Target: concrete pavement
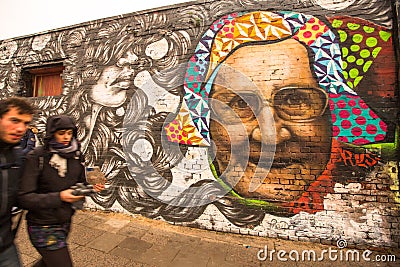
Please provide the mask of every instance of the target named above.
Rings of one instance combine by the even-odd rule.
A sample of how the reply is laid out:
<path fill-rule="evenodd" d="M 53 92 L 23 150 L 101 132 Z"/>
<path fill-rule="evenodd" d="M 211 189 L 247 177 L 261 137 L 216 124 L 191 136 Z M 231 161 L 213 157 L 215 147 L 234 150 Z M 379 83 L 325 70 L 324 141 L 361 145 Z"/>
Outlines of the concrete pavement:
<path fill-rule="evenodd" d="M 305 242 L 301 242 L 212 231 L 173 225 L 160 221 L 153 220 L 140 216 L 129 216 L 124 214 L 86 210 L 78 211 L 74 217 L 69 241 L 71 252 L 75 267 L 93 266 L 97 267 L 128 266 L 175 266 L 202 266 L 207 267 L 216 266 L 220 267 L 229 266 L 309 266 L 315 264 L 319 266 L 331 266 L 336 263 L 342 266 L 400 266 L 400 250 L 396 249 L 375 251 L 369 256 L 370 262 L 364 261 L 361 256 L 364 250 L 359 250 L 348 254 L 350 260 L 345 261 L 346 249 L 342 250 L 344 259 L 340 260 L 340 253 L 333 252 L 330 258 L 328 253 L 322 254 L 323 250 L 337 250 L 337 247 Z M 26 221 L 23 221 L 19 230 L 16 241 L 24 266 L 31 266 L 40 256 L 31 245 L 26 230 Z M 307 258 L 310 251 L 316 252 L 316 261 Z M 386 262 L 375 262 L 376 256 L 385 257 Z M 359 253 L 360 257 L 359 262 L 350 256 L 355 253 Z M 279 261 L 278 250 L 284 250 L 287 254 L 282 254 Z M 392 255 L 398 255 L 394 263 Z M 304 253 L 305 261 L 301 260 Z M 295 260 L 299 254 L 299 261 Z"/>

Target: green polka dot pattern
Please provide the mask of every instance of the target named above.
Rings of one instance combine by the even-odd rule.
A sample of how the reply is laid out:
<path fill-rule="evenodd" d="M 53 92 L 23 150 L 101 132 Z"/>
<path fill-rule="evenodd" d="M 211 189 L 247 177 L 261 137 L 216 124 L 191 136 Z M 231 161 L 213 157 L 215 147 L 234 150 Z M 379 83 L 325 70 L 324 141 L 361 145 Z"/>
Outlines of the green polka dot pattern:
<path fill-rule="evenodd" d="M 391 33 L 386 31 L 380 30 L 376 27 L 363 25 L 356 23 L 348 23 L 344 20 L 336 19 L 332 22 L 332 26 L 337 29 L 342 48 L 343 74 L 348 86 L 354 89 L 358 85 L 373 63 L 373 61 L 379 54 L 382 48 L 383 43 L 388 41 L 391 37 Z"/>

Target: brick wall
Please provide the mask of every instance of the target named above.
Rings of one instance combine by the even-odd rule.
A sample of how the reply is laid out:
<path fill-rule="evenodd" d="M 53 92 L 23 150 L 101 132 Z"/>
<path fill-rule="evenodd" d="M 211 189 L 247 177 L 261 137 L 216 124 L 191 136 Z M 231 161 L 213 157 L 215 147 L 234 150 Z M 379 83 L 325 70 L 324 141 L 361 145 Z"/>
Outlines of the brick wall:
<path fill-rule="evenodd" d="M 34 123 L 42 135 L 47 116 L 63 113 L 71 116 L 79 123 L 79 136 L 88 166 L 100 166 L 107 179 L 107 190 L 87 199 L 86 207 L 140 215 L 173 223 L 215 230 L 329 244 L 344 240 L 351 246 L 400 247 L 399 216 L 400 203 L 398 166 L 398 31 L 396 6 L 391 1 L 373 0 L 333 1 L 308 0 L 284 1 L 200 1 L 94 21 L 39 34 L 0 41 L 0 96 L 26 95 L 27 86 L 23 78 L 24 69 L 61 63 L 65 68 L 62 74 L 64 83 L 62 96 L 29 98 L 41 110 Z"/>

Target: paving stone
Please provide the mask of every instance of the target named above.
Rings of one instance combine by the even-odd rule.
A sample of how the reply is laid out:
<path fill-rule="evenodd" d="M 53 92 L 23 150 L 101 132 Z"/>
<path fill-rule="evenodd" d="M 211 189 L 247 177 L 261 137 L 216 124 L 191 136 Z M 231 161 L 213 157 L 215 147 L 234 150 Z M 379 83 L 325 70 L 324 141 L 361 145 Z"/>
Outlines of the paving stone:
<path fill-rule="evenodd" d="M 108 220 L 104 223 L 104 226 L 110 226 L 107 228 L 103 228 L 101 229 L 110 232 L 118 231 L 119 230 L 125 226 L 130 223 L 130 221 L 125 219 L 125 220 L 114 218 L 112 218 Z"/>
<path fill-rule="evenodd" d="M 124 236 L 112 233 L 107 233 L 107 232 L 88 243 L 87 246 L 91 248 L 106 252 L 110 251 L 120 244 L 126 237 Z"/>
<path fill-rule="evenodd" d="M 188 245 L 181 248 L 180 249 L 178 253 L 172 261 L 172 262 L 167 265 L 168 266 L 189 266 L 194 263 L 196 263 L 196 267 L 206 267 L 210 257 L 207 252 L 209 251 L 200 250 L 198 246 L 188 243 Z"/>
<path fill-rule="evenodd" d="M 144 220 L 139 220 L 139 219 L 132 222 L 132 221 L 128 224 L 125 226 L 134 228 L 148 231 L 151 227 L 150 223 L 152 222 Z M 148 220 L 150 220 L 149 218 Z"/>
<path fill-rule="evenodd" d="M 84 225 L 76 224 L 71 227 L 71 230 L 69 238 L 69 242 L 75 243 L 83 246 L 89 243 L 101 235 L 106 232 L 100 230 L 91 228 Z"/>
<path fill-rule="evenodd" d="M 72 218 L 72 222 L 75 224 L 79 224 L 83 222 L 84 220 L 88 219 L 88 215 L 89 216 L 86 211 L 86 214 L 85 211 L 80 211 L 82 212 L 75 212 L 74 216 Z"/>
<path fill-rule="evenodd" d="M 129 237 L 127 238 L 126 238 L 118 245 L 119 247 L 131 250 L 140 251 L 144 251 L 148 249 L 153 245 L 150 243 L 134 237 Z"/>
<path fill-rule="evenodd" d="M 178 243 L 185 244 L 190 244 L 191 248 L 192 247 L 200 242 L 201 238 L 199 237 L 193 236 L 189 236 L 181 234 L 173 234 L 168 238 L 173 241 L 176 240 L 180 240 L 180 242 Z"/>
<path fill-rule="evenodd" d="M 170 238 L 169 238 L 166 236 L 162 235 L 158 235 L 154 233 L 149 233 L 148 231 L 143 237 L 142 235 L 141 240 L 154 244 L 165 245 L 170 242 Z"/>
<path fill-rule="evenodd" d="M 118 230 L 117 234 L 118 234 L 130 237 L 135 237 L 140 239 L 141 238 L 147 233 L 147 230 L 143 229 L 141 229 L 134 227 L 129 224 L 125 226 Z"/>
<path fill-rule="evenodd" d="M 128 259 L 133 261 L 137 261 L 138 256 L 136 252 L 131 250 L 119 247 L 116 247 L 107 254 L 109 254 L 114 256 L 123 258 Z"/>
<path fill-rule="evenodd" d="M 162 243 L 162 245 L 159 241 L 158 243 L 154 243 L 152 247 L 140 255 L 138 255 L 138 260 L 141 262 L 155 266 L 168 266 L 174 259 L 178 253 L 179 249 L 176 245 L 177 242 L 174 242 L 166 240 L 168 241 Z"/>
<path fill-rule="evenodd" d="M 101 267 L 113 267 L 130 266 L 128 267 L 145 266 L 141 263 L 133 261 L 135 260 L 128 259 L 125 257 L 120 257 L 116 255 L 110 254 L 112 253 L 107 253 L 86 247 L 82 247 L 79 251 L 73 251 L 71 252 L 74 263 L 74 267 L 86 267 L 90 266 Z"/>
<path fill-rule="evenodd" d="M 88 228 L 101 229 L 104 225 L 104 224 L 108 219 L 108 218 L 103 216 L 89 215 L 87 219 L 82 219 L 78 224 L 80 225 L 90 227 Z"/>
<path fill-rule="evenodd" d="M 252 265 L 253 266 L 258 265 L 260 261 L 257 257 L 257 253 L 258 253 L 260 249 L 258 248 L 254 248 L 250 247 L 248 248 L 244 246 L 240 245 L 231 245 L 229 248 L 227 255 L 225 258 L 225 260 L 236 264 L 245 262 Z"/>

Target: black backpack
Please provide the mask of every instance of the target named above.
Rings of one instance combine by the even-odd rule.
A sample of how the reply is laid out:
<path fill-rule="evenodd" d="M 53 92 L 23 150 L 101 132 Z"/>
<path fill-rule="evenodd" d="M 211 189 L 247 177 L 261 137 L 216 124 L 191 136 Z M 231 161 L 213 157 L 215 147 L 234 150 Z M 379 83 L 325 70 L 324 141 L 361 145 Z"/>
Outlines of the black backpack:
<path fill-rule="evenodd" d="M 0 169 L 9 169 L 13 167 L 21 167 L 23 164 L 25 157 L 22 152 L 22 148 L 19 146 L 17 146 L 13 148 L 14 155 L 15 157 L 15 161 L 10 163 L 4 163 L 0 164 Z"/>
<path fill-rule="evenodd" d="M 15 160 L 14 162 L 0 164 L 0 169 L 5 170 L 5 169 L 9 169 L 15 167 L 22 167 L 25 157 L 23 153 L 22 152 L 22 148 L 18 146 L 17 146 L 13 148 L 13 149 Z M 22 211 L 23 210 L 17 207 L 12 207 L 12 214 L 13 222 L 15 222 L 15 226 L 14 224 L 12 229 L 14 236 L 15 236 L 17 232 L 23 216 Z"/>

